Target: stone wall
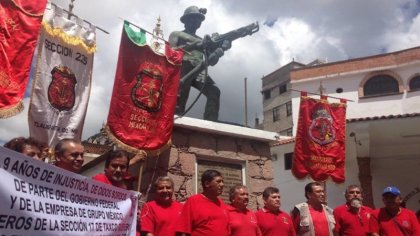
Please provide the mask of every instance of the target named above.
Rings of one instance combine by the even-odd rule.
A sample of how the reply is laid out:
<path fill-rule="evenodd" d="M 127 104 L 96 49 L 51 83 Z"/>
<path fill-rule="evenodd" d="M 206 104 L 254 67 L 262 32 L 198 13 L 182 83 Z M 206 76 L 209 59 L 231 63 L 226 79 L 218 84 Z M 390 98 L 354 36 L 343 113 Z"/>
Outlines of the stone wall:
<path fill-rule="evenodd" d="M 242 163 L 245 167 L 245 181 L 250 193 L 250 197 L 249 208 L 255 210 L 263 206 L 262 197 L 262 193 L 265 188 L 273 185 L 273 172 L 269 144 L 270 143 L 261 141 L 236 137 L 233 135 L 223 135 L 192 130 L 185 128 L 175 127 L 172 138 L 172 143 L 171 147 L 159 156 L 151 157 L 147 157 L 143 167 L 143 172 L 141 178 L 140 192 L 145 196 L 151 185 L 158 176 L 167 175 L 174 179 L 175 185 L 174 195 L 177 201 L 183 202 L 190 196 L 195 194 L 195 188 L 196 184 L 200 184 L 200 177 L 196 180 L 195 173 L 197 160 L 204 157 L 208 160 L 226 163 Z M 148 199 L 153 198 L 153 194 L 147 194 Z M 230 191 L 225 188 L 224 191 Z"/>

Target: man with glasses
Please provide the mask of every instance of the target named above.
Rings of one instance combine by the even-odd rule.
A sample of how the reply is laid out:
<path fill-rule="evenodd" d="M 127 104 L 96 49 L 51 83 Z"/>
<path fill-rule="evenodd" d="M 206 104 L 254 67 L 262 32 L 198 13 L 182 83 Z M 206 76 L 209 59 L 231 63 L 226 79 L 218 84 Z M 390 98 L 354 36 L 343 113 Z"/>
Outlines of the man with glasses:
<path fill-rule="evenodd" d="M 366 206 L 361 205 L 363 200 L 361 188 L 356 185 L 349 185 L 346 189 L 345 193 L 346 203 L 335 208 L 334 211 L 334 215 L 336 223 L 334 233 L 339 236 L 364 236 L 368 235 L 369 231 L 369 220 L 372 213 L 372 209 Z"/>
<path fill-rule="evenodd" d="M 83 164 L 84 160 L 83 156 L 84 154 L 84 148 L 80 142 L 74 139 L 62 139 L 56 144 L 55 149 L 55 161 L 56 159 L 55 165 L 66 170 L 76 173 L 79 173 Z"/>

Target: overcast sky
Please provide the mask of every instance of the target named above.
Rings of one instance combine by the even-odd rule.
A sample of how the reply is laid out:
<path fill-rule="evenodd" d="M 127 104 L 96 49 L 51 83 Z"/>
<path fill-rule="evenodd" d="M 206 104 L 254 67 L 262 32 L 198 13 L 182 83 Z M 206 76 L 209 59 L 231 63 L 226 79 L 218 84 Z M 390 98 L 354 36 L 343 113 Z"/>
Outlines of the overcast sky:
<path fill-rule="evenodd" d="M 248 77 L 248 124 L 253 127 L 255 116 L 262 118 L 261 78 L 293 60 L 303 63 L 308 63 L 316 59 L 321 59 L 329 62 L 367 56 L 420 46 L 420 0 L 353 0 L 349 1 L 339 0 L 215 0 L 180 0 L 158 0 L 154 1 L 128 0 L 75 0 L 73 12 L 82 18 L 108 31 L 109 35 L 97 30 L 97 51 L 95 55 L 93 73 L 93 83 L 83 136 L 84 139 L 98 132 L 107 117 L 116 67 L 123 18 L 152 32 L 159 15 L 162 20 L 161 24 L 166 40 L 172 30 L 183 30 L 183 25 L 179 20 L 187 6 L 196 5 L 207 9 L 206 19 L 196 34 L 200 35 L 226 32 L 256 21 L 260 22 L 260 31 L 254 35 L 234 41 L 230 50 L 226 52 L 217 65 L 209 69 L 210 74 L 221 90 L 221 103 L 219 120 L 244 124 L 244 78 Z M 28 98 L 25 98 L 25 111 L 16 116 L 0 121 L 0 141 L 5 141 L 17 136 L 29 136 L 27 118 Z M 202 118 L 204 107 L 205 97 L 203 96 L 187 116 Z M 50 0 L 68 10 L 69 0 Z M 191 93 L 190 102 L 196 97 L 197 93 Z"/>

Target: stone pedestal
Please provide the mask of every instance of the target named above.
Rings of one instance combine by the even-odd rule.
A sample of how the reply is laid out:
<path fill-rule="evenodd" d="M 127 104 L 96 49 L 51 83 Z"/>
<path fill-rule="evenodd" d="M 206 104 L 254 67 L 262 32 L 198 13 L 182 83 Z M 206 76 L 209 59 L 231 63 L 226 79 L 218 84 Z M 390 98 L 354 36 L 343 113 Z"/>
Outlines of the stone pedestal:
<path fill-rule="evenodd" d="M 250 194 L 249 208 L 255 210 L 262 207 L 262 191 L 267 187 L 273 185 L 273 169 L 271 159 L 269 143 L 275 140 L 276 133 L 219 123 L 184 117 L 176 120 L 172 138 L 172 146 L 159 156 L 147 157 L 143 167 L 143 172 L 141 176 L 140 192 L 149 199 L 153 198 L 153 189 L 148 193 L 149 186 L 159 176 L 167 175 L 174 179 L 175 185 L 174 195 L 177 201 L 183 202 L 190 196 L 200 191 L 201 187 L 200 177 L 197 172 L 207 168 L 212 168 L 221 171 L 225 179 L 224 199 L 228 194 L 230 188 L 226 185 L 244 184 L 248 187 Z"/>

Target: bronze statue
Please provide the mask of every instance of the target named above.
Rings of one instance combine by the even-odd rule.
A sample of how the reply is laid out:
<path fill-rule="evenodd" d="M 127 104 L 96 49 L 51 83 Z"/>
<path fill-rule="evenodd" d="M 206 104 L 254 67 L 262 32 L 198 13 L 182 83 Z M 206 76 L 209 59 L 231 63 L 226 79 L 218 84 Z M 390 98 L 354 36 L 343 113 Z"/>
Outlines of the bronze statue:
<path fill-rule="evenodd" d="M 201 22 L 205 19 L 206 9 L 195 6 L 191 6 L 185 9 L 183 16 L 180 19 L 185 28 L 183 31 L 175 31 L 170 34 L 169 39 L 171 47 L 176 48 L 181 48 L 185 51 L 183 59 L 176 112 L 176 114 L 181 115 L 185 113 L 185 108 L 188 98 L 191 86 L 197 89 L 208 98 L 207 99 L 204 115 L 205 120 L 217 121 L 218 117 L 220 100 L 220 91 L 215 83 L 207 73 L 207 69 L 208 65 L 214 66 L 226 50 L 230 49 L 232 41 L 238 38 L 247 36 L 257 32 L 259 28 L 258 23 L 254 23 L 249 25 L 229 32 L 225 34 L 220 35 L 216 33 L 211 36 L 207 35 L 202 38 L 196 35 L 197 29 L 201 26 Z"/>

